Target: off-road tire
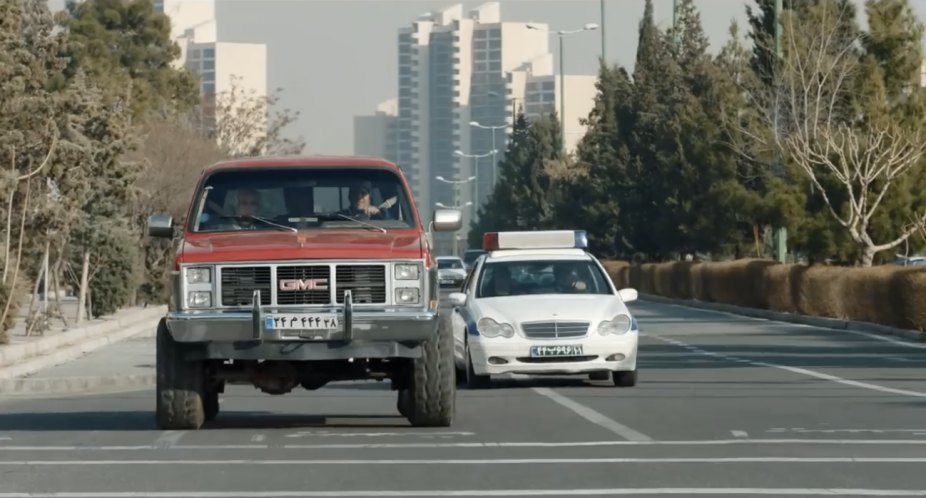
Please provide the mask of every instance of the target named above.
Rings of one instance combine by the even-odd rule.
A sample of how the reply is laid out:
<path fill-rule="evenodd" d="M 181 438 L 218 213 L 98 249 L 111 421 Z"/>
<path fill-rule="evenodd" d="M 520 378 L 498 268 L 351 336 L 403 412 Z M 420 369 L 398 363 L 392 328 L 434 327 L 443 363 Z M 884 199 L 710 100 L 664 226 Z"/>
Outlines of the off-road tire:
<path fill-rule="evenodd" d="M 448 427 L 452 425 L 455 413 L 456 382 L 452 332 L 449 327 L 438 326 L 437 336 L 423 343 L 421 347 L 421 356 L 412 360 L 410 369 L 408 414 L 405 416 L 414 427 Z"/>
<path fill-rule="evenodd" d="M 399 389 L 397 392 L 397 402 L 396 406 L 398 411 L 401 416 L 408 418 L 410 413 L 410 394 L 408 389 Z"/>
<path fill-rule="evenodd" d="M 614 386 L 619 387 L 634 387 L 637 382 L 637 369 L 630 371 L 616 371 L 612 373 L 613 381 Z"/>
<path fill-rule="evenodd" d="M 156 339 L 157 380 L 156 385 L 156 419 L 157 427 L 162 430 L 196 430 L 202 426 L 206 418 L 206 408 L 204 403 L 205 385 L 205 369 L 202 361 L 186 361 L 184 355 L 186 348 L 184 344 L 174 341 L 167 327 L 166 322 L 163 318 L 158 325 Z"/>

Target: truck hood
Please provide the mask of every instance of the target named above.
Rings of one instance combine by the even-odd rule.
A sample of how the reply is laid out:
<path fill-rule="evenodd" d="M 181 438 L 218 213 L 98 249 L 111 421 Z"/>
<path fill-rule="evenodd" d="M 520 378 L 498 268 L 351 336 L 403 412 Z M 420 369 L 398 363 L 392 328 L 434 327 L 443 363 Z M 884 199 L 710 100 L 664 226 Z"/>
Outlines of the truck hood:
<path fill-rule="evenodd" d="M 391 230 L 385 233 L 368 229 L 340 229 L 336 230 L 305 230 L 297 232 L 256 231 L 208 234 L 188 234 L 179 247 L 178 258 L 180 263 L 201 263 L 247 261 L 319 259 L 418 259 L 423 257 L 424 240 L 422 234 L 415 230 Z"/>

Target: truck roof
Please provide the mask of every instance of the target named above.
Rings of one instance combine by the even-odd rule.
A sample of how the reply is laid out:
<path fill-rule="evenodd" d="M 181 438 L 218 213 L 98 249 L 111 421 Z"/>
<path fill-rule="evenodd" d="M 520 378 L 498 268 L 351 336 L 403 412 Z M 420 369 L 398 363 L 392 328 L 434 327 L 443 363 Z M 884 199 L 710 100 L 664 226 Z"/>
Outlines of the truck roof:
<path fill-rule="evenodd" d="M 382 158 L 371 156 L 339 156 L 310 155 L 306 156 L 277 156 L 251 157 L 221 161 L 205 168 L 205 172 L 226 170 L 260 168 L 297 167 L 379 167 L 399 171 L 399 167 L 395 164 Z"/>

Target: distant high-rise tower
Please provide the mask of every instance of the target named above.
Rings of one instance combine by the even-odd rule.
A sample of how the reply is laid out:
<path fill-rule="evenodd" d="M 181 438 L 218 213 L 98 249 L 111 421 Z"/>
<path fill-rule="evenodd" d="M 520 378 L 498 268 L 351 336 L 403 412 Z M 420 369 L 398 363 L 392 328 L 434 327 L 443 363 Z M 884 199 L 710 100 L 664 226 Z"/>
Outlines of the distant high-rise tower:
<path fill-rule="evenodd" d="M 460 206 L 464 213 L 464 229 L 458 234 L 434 233 L 437 251 L 448 253 L 460 247 L 453 241 L 455 236 L 465 237 L 478 206 L 486 201 L 497 179 L 497 162 L 503 158 L 515 110 L 521 106 L 531 115 L 550 112 L 550 107 L 558 103 L 559 78 L 553 76 L 553 57 L 550 51 L 550 32 L 544 23 L 502 22 L 499 2 L 483 4 L 465 15 L 463 6 L 458 4 L 420 17 L 398 32 L 398 103 L 394 129 L 396 160 L 409 177 L 423 220 L 428 223 L 435 205 Z M 585 117 L 593 104 L 595 92 L 594 77 L 567 76 L 566 96 L 568 107 L 566 144 L 569 149 L 581 135 L 582 129 L 577 117 Z M 355 148 L 362 148 L 355 138 Z"/>
<path fill-rule="evenodd" d="M 213 127 L 217 118 L 214 113 L 216 96 L 231 89 L 233 82 L 246 94 L 261 96 L 267 95 L 267 49 L 265 44 L 220 42 L 216 18 L 215 0 L 156 0 L 155 9 L 166 14 L 171 19 L 171 35 L 181 48 L 181 58 L 174 63 L 178 67 L 185 67 L 199 76 L 201 94 L 204 100 L 204 125 L 207 129 Z"/>

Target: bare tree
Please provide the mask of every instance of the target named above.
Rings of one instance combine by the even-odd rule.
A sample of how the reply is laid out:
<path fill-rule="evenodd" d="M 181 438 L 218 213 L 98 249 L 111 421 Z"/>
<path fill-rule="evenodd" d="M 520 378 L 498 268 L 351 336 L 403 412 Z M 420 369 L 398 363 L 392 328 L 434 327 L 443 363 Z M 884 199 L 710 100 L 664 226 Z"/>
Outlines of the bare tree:
<path fill-rule="evenodd" d="M 195 133 L 191 124 L 178 120 L 150 119 L 138 128 L 139 136 L 138 148 L 132 152 L 130 157 L 141 164 L 141 169 L 137 183 L 139 194 L 138 214 L 144 216 L 158 211 L 167 212 L 178 218 L 182 216 L 190 195 L 203 168 L 226 157 L 220 148 L 211 140 Z"/>
<path fill-rule="evenodd" d="M 864 73 L 859 52 L 860 36 L 847 33 L 844 24 L 852 12 L 835 2 L 822 2 L 809 10 L 811 15 L 800 15 L 788 10 L 783 17 L 784 56 L 780 59 L 772 86 L 744 85 L 749 104 L 747 112 L 726 113 L 727 123 L 733 125 L 735 135 L 742 139 L 733 147 L 749 159 L 767 163 L 772 155 L 779 154 L 796 166 L 813 187 L 813 193 L 821 197 L 832 217 L 846 232 L 859 249 L 861 266 L 870 266 L 877 253 L 895 248 L 902 244 L 926 222 L 926 212 L 913 214 L 916 223 L 885 241 L 874 241 L 871 223 L 887 198 L 895 194 L 926 153 L 926 141 L 922 141 L 920 129 L 901 125 L 898 119 L 889 113 L 867 114 L 860 108 L 858 95 Z"/>
<path fill-rule="evenodd" d="M 292 155 L 301 153 L 305 145 L 303 138 L 291 139 L 284 136 L 284 129 L 298 120 L 299 112 L 288 109 L 276 109 L 280 100 L 281 88 L 268 95 L 260 95 L 253 89 L 245 88 L 241 83 L 242 78 L 232 75 L 230 89 L 216 95 L 211 111 L 214 121 L 214 133 L 217 143 L 232 157 L 242 157 L 264 155 Z"/>

